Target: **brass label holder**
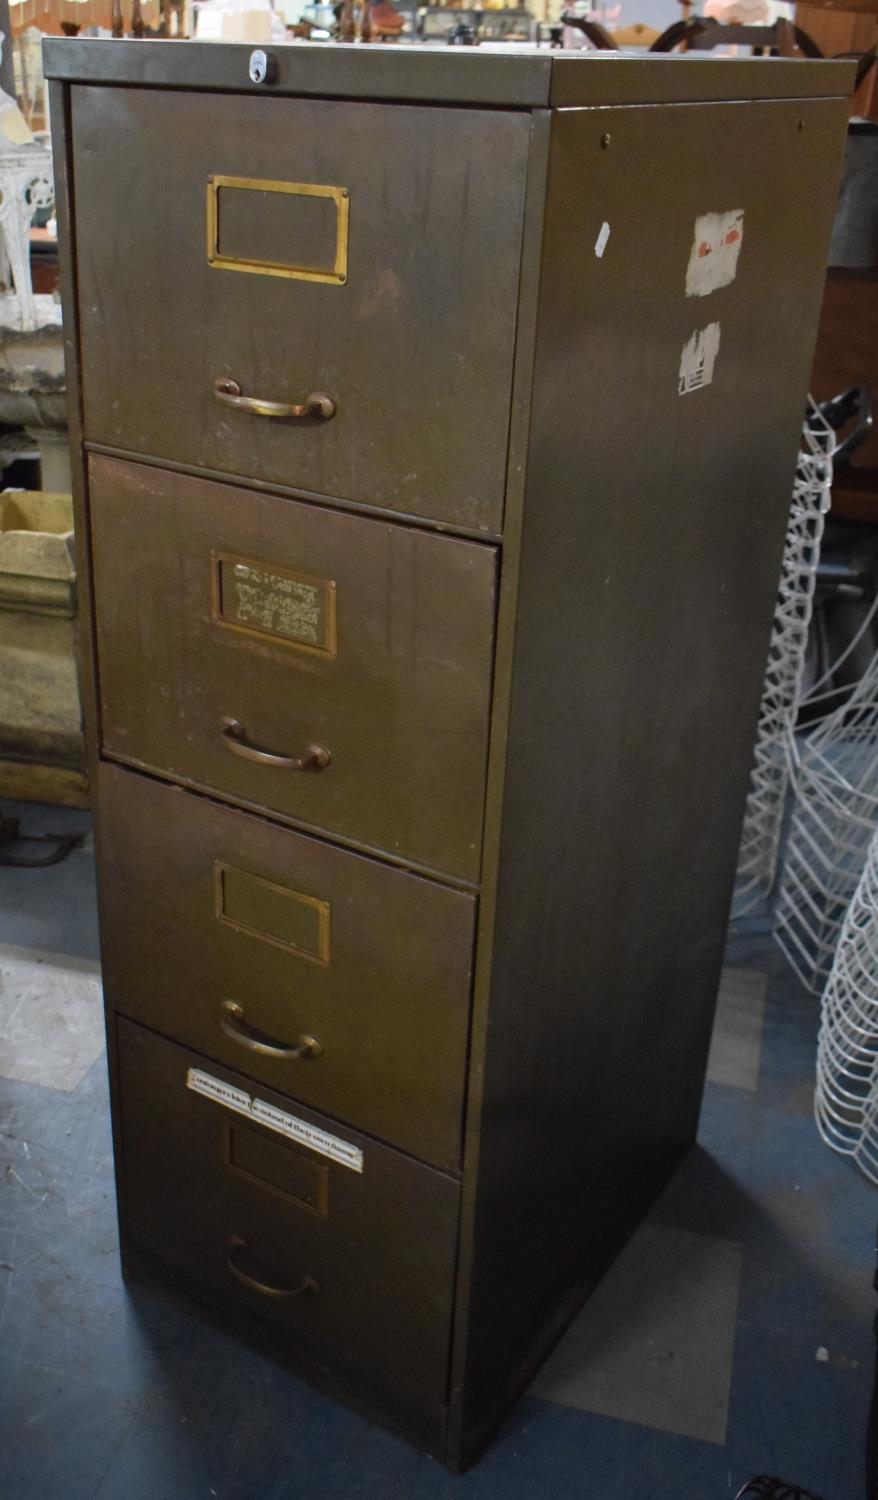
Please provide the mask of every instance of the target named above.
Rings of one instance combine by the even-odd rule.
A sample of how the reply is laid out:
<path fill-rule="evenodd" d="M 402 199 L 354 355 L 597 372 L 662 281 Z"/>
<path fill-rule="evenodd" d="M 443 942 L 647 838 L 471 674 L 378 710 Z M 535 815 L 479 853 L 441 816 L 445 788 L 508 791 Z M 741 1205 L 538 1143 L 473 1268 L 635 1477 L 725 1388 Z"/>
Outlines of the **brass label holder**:
<path fill-rule="evenodd" d="M 213 866 L 214 912 L 216 920 L 238 932 L 323 966 L 330 963 L 330 903 L 217 860 Z M 259 914 L 260 896 L 265 909 Z M 302 929 L 294 934 L 298 919 Z"/>
<path fill-rule="evenodd" d="M 311 1188 L 310 1199 L 297 1192 L 292 1185 L 270 1177 L 253 1162 L 246 1159 L 246 1147 L 252 1142 L 257 1149 L 264 1145 L 265 1137 L 249 1131 L 247 1126 L 236 1126 L 226 1120 L 225 1139 L 225 1164 L 230 1169 L 309 1214 L 326 1218 L 329 1211 L 329 1168 L 327 1163 L 315 1161 L 286 1143 L 273 1149 L 296 1159 L 296 1165 L 301 1164 L 304 1189 Z"/>
<path fill-rule="evenodd" d="M 210 175 L 207 180 L 207 258 L 209 266 L 219 269 L 297 279 L 333 285 L 343 285 L 347 279 L 349 216 L 349 190 L 333 186 L 247 178 L 223 175 Z M 220 224 L 219 194 L 222 189 L 325 198 L 331 200 L 336 207 L 336 240 L 334 261 L 331 269 L 318 268 L 282 262 L 246 258 L 223 254 L 219 247 Z"/>
<path fill-rule="evenodd" d="M 338 646 L 337 588 L 334 580 L 319 577 L 271 563 L 216 550 L 212 553 L 211 616 L 214 622 L 228 629 L 275 644 L 331 659 L 336 658 Z"/>

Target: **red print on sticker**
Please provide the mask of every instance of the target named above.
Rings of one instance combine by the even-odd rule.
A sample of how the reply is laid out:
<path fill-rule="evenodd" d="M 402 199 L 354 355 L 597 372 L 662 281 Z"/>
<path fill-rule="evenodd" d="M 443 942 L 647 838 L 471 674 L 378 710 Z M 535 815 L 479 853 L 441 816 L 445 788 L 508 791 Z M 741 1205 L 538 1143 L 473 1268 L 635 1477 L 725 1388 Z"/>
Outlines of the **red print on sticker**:
<path fill-rule="evenodd" d="M 744 210 L 734 210 L 724 213 L 710 213 L 700 216 L 695 222 L 693 239 L 686 275 L 686 295 L 703 297 L 731 284 L 735 278 L 743 239 Z"/>

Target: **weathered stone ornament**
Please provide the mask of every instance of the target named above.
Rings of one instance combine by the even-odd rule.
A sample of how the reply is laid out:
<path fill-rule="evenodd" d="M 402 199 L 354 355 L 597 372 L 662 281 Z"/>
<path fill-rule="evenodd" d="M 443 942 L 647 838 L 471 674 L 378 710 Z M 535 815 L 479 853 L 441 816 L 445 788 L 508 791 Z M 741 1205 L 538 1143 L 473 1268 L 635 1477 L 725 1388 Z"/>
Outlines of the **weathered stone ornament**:
<path fill-rule="evenodd" d="M 0 293 L 0 326 L 26 332 L 49 326 L 61 326 L 61 305 L 50 295 L 34 295 L 31 278 L 29 232 L 37 209 L 51 208 L 54 202 L 51 153 L 48 148 L 36 141 L 14 98 L 0 88 L 0 280 L 4 288 Z M 0 57 L 4 37 L 0 32 Z"/>

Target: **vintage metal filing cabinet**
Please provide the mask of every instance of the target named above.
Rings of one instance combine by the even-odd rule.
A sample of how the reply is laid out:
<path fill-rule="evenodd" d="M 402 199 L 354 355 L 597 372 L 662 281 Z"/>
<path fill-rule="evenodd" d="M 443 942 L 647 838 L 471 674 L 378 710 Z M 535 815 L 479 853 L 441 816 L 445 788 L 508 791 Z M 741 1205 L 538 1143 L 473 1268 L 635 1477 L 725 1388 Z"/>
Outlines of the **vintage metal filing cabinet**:
<path fill-rule="evenodd" d="M 162 1277 L 263 1336 L 313 1377 L 458 1468 L 471 1461 L 687 1150 L 696 1125 L 760 689 L 853 72 L 848 64 L 294 46 L 277 49 L 258 83 L 248 47 L 166 42 L 49 41 L 46 45 L 63 250 L 90 732 L 99 837 L 102 928 L 123 1258 L 129 1273 Z"/>

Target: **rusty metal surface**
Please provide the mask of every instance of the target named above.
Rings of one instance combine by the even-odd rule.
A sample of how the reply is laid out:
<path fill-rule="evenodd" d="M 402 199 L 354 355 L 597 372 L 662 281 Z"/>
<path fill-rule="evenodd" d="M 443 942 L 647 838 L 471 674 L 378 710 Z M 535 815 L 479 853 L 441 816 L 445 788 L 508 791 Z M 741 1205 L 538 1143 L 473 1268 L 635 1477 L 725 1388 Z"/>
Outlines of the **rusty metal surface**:
<path fill-rule="evenodd" d="M 690 54 L 673 56 L 564 53 L 523 47 L 496 53 L 488 45 L 470 49 L 370 44 L 367 48 L 294 43 L 270 48 L 277 62 L 277 75 L 270 85 L 254 83 L 249 76 L 250 45 L 166 41 L 115 42 L 106 40 L 45 38 L 43 48 L 45 76 L 70 82 L 135 84 L 146 88 L 208 89 L 263 94 L 376 99 L 527 108 L 697 101 L 710 99 L 812 97 L 849 93 L 856 69 L 853 63 L 760 58 L 723 59 Z"/>
<path fill-rule="evenodd" d="M 90 460 L 92 537 L 98 618 L 103 747 L 112 756 L 170 773 L 345 838 L 468 881 L 478 880 L 491 667 L 496 557 L 493 548 L 356 517 L 94 455 Z M 305 650 L 272 630 L 242 630 L 216 617 L 213 600 L 214 553 L 296 569 L 336 585 L 339 643 L 336 656 Z M 307 774 L 231 754 L 222 731 L 231 716 L 255 743 L 280 756 L 298 756 L 315 741 L 332 755 L 328 768 Z"/>
<path fill-rule="evenodd" d="M 73 91 L 74 159 L 78 231 L 90 245 L 79 265 L 84 432 L 90 442 L 270 481 L 492 533 L 502 522 L 528 116 L 320 101 L 164 95 L 141 90 L 92 88 Z M 347 190 L 351 207 L 345 284 L 323 284 L 212 266 L 206 252 L 208 178 L 222 175 L 294 183 L 304 180 Z M 291 220 L 288 239 L 293 260 L 297 235 L 312 245 L 311 198 L 254 192 L 247 253 L 276 258 L 278 197 L 303 218 Z M 216 381 L 235 381 L 245 394 L 270 403 L 299 404 L 307 392 L 327 393 L 337 409 L 331 420 L 281 421 L 217 405 Z M 126 198 L 124 221 L 111 208 L 115 192 Z M 333 265 L 335 232 L 321 253 Z"/>
<path fill-rule="evenodd" d="M 91 526 L 104 755 L 142 769 L 106 769 L 133 790 L 102 803 L 106 910 L 119 912 L 137 838 L 166 869 L 168 818 L 144 813 L 148 796 L 199 812 L 198 836 L 177 857 L 211 864 L 183 893 L 194 944 L 173 940 L 175 975 L 199 998 L 181 1018 L 180 986 L 144 998 L 172 921 L 167 903 L 137 964 L 123 951 L 136 917 L 129 907 L 105 947 L 120 945 L 111 995 L 180 1038 L 199 1068 L 247 1026 L 246 1075 L 234 1087 L 345 1055 L 345 1087 L 327 1105 L 326 1130 L 380 1132 L 440 1162 L 465 1071 L 467 1146 L 458 1227 L 454 1179 L 360 1136 L 379 1195 L 343 1211 L 339 1232 L 303 1261 L 283 1209 L 271 1219 L 250 1199 L 251 1177 L 309 1224 L 333 1225 L 333 1187 L 258 1138 L 228 1143 L 190 1129 L 194 1101 L 176 1095 L 180 1053 L 110 1010 L 117 1123 L 126 1114 L 122 1254 L 146 1244 L 214 1292 L 217 1308 L 277 1307 L 287 1345 L 307 1347 L 332 1386 L 465 1467 L 650 1201 L 691 1137 L 846 105 L 826 102 L 688 108 L 693 100 L 844 91 L 843 66 L 681 59 L 477 58 L 282 48 L 275 89 L 383 97 L 385 104 L 259 97 L 235 80 L 245 49 L 120 43 L 47 54 L 99 86 L 65 91 L 74 134 L 86 436 L 150 464 L 91 455 Z M 277 202 L 252 224 L 239 204 L 224 249 L 263 266 L 252 278 L 206 261 L 206 176 L 351 186 L 348 280 L 333 286 L 274 276 L 286 258 Z M 276 1000 L 272 977 L 294 964 L 314 996 L 344 956 L 346 996 L 399 963 L 422 1008 L 418 1037 L 409 1013 L 390 1022 L 410 1072 L 370 1098 L 377 1030 L 358 1063 L 339 1003 L 336 1031 Z M 686 299 L 696 218 L 710 213 L 746 213 L 738 280 Z M 443 981 L 416 914 L 426 887 L 438 951 L 454 954 L 454 1015 L 423 1120 L 406 1087 L 427 1074 Z M 200 987 L 208 932 L 262 954 L 259 1000 Z M 449 883 L 475 883 L 484 804 L 489 812 L 472 1019 L 465 1064 L 460 1058 L 467 914 L 475 903 Z M 320 425 L 275 426 L 275 415 L 225 410 L 212 395 L 216 378 L 273 411 L 326 392 L 339 410 Z M 292 265 L 332 268 L 339 240 L 300 208 Z M 497 659 L 492 656 L 498 550 L 430 533 L 429 526 L 496 536 L 504 522 Z M 346 1277 L 318 1334 L 307 1283 Z M 405 89 L 507 107 L 406 108 Z M 323 313 L 357 288 L 380 289 L 360 317 Z M 540 105 L 675 100 L 687 108 L 562 109 Z M 280 821 L 370 849 L 381 862 L 345 853 Z M 389 265 L 405 293 L 397 320 L 377 271 Z M 712 385 L 696 340 L 715 321 Z M 455 1321 L 452 1406 L 444 1425 L 449 1329 Z M 400 961 L 404 924 L 425 983 Z M 389 865 L 415 864 L 444 877 L 433 886 Z M 360 936 L 339 947 L 339 903 Z M 154 872 L 136 910 L 151 910 L 162 875 Z"/>
<path fill-rule="evenodd" d="M 465 1155 L 464 1204 L 473 1195 L 474 1237 L 464 1253 L 462 1298 L 469 1296 L 462 1453 L 473 1455 L 582 1299 L 605 1270 L 695 1137 L 757 713 L 798 445 L 845 124 L 844 101 L 564 112 L 553 117 L 504 791 L 503 826 L 487 1017 L 478 976 L 470 1073 L 480 1115 Z M 739 255 L 732 274 L 701 295 L 687 293 L 689 265 L 712 233 L 706 212 L 728 211 Z M 712 375 L 682 359 L 694 333 L 715 324 L 720 336 Z M 552 1045 L 524 1049 L 538 992 L 541 1018 L 551 1017 Z"/>
<path fill-rule="evenodd" d="M 97 786 L 103 813 L 104 982 L 108 1003 L 122 1012 L 293 1097 L 357 1126 L 447 1170 L 459 1169 L 475 901 L 472 897 L 116 767 L 103 766 Z M 319 1057 L 291 1061 L 246 1050 L 223 1029 L 222 1004 L 228 1000 L 241 1005 L 248 1025 L 281 1044 L 312 1034 L 323 1048 Z M 301 947 L 276 941 L 278 894 L 297 892 L 325 907 L 325 947 L 312 944 L 303 912 Z M 236 923 L 216 910 L 214 885 L 218 861 L 227 863 L 249 881 L 252 909 Z"/>
<path fill-rule="evenodd" d="M 159 1254 L 169 1266 L 187 1270 L 230 1305 L 269 1321 L 343 1384 L 378 1403 L 386 1417 L 436 1447 L 444 1428 L 451 1289 L 455 1263 L 458 1187 L 454 1180 L 332 1122 L 127 1021 L 119 1026 L 119 1061 L 122 1096 L 126 1215 L 133 1242 Z M 362 1153 L 362 1171 L 356 1171 L 187 1088 L 188 1069 L 195 1068 Z M 280 1298 L 249 1291 L 229 1272 L 230 1241 L 245 1241 L 247 1266 L 254 1280 L 294 1288 L 308 1274 L 320 1288 L 307 1297 Z M 308 1166 L 327 1177 L 323 1213 L 317 1184 L 310 1204 L 303 1178 Z"/>

